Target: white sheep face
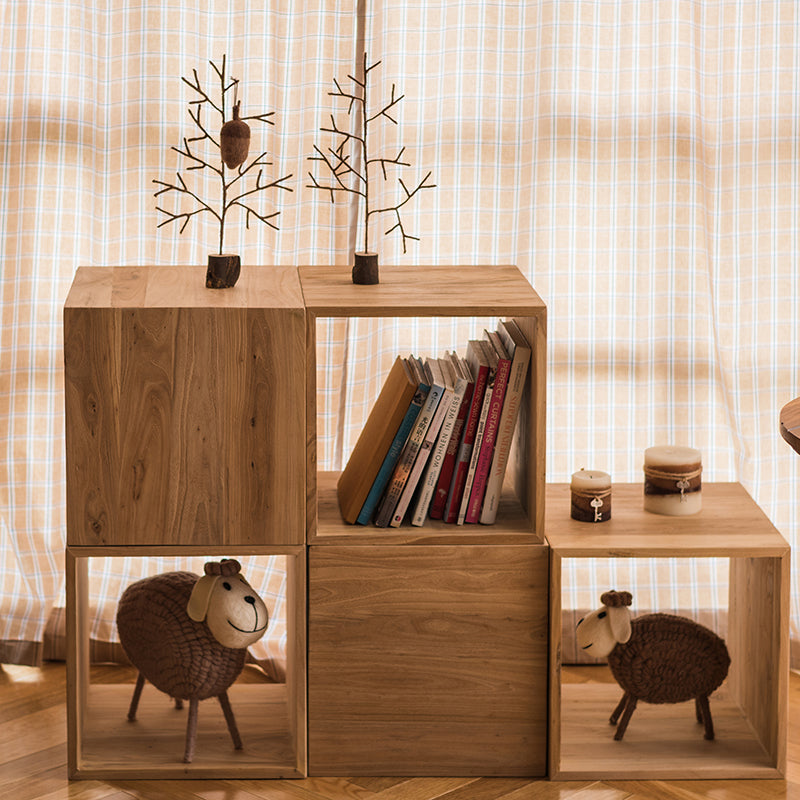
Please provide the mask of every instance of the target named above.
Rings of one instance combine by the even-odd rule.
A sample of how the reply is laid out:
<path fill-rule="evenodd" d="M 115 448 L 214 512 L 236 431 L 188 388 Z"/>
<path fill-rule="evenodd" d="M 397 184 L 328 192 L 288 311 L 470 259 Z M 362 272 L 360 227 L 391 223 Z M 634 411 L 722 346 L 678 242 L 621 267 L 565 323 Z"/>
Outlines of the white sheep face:
<path fill-rule="evenodd" d="M 589 655 L 598 658 L 604 658 L 612 651 L 617 644 L 627 642 L 631 637 L 630 610 L 626 607 L 609 607 L 603 606 L 579 621 L 576 630 L 576 638 L 579 647 Z"/>
<path fill-rule="evenodd" d="M 187 608 L 190 617 L 196 621 L 205 620 L 214 638 L 225 647 L 240 649 L 248 647 L 262 637 L 266 631 L 268 623 L 268 612 L 265 604 L 240 573 L 230 576 L 214 576 L 206 575 L 198 580 Z"/>

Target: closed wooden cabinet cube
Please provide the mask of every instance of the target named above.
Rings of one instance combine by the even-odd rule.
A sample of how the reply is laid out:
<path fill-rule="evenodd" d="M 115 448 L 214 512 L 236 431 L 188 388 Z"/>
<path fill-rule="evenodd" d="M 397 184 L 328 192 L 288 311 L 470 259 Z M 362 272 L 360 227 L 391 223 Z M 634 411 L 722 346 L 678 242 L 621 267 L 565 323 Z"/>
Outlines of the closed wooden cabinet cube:
<path fill-rule="evenodd" d="M 309 548 L 309 775 L 477 775 L 538 776 L 546 773 L 548 554 L 547 546 L 475 545 L 317 546 Z"/>
<path fill-rule="evenodd" d="M 202 267 L 79 268 L 64 309 L 68 543 L 75 546 L 180 544 L 185 545 L 268 544 L 297 545 L 305 542 L 305 324 L 303 301 L 295 269 L 257 266 L 244 270 L 239 283 L 229 290 L 206 290 Z"/>

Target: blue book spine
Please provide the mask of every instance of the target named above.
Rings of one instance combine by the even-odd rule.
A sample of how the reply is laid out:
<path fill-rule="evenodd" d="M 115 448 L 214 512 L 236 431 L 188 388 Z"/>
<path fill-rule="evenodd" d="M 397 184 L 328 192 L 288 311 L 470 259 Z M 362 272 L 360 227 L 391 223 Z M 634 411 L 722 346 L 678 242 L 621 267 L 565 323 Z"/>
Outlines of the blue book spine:
<path fill-rule="evenodd" d="M 414 396 L 383 461 L 356 521 L 357 524 L 366 525 L 371 521 L 386 486 L 402 451 L 403 446 L 411 431 L 428 393 L 429 387 L 424 384 L 420 384 Z"/>

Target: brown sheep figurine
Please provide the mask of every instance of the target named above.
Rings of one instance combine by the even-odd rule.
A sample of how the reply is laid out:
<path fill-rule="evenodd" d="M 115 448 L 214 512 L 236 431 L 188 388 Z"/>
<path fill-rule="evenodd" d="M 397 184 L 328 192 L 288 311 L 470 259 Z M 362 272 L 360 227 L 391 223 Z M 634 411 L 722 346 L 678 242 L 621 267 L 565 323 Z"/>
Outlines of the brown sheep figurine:
<path fill-rule="evenodd" d="M 199 701 L 212 697 L 219 699 L 235 749 L 242 749 L 242 744 L 226 691 L 243 669 L 247 648 L 265 633 L 268 623 L 268 613 L 265 605 L 240 573 L 241 567 L 237 560 L 205 563 L 203 577 L 181 571 L 164 573 L 137 581 L 126 588 L 119 601 L 116 619 L 122 647 L 139 673 L 128 715 L 129 722 L 134 720 L 145 679 L 174 699 L 178 709 L 186 699 L 190 704 L 183 761 L 190 764 L 194 756 Z"/>
<path fill-rule="evenodd" d="M 729 653 L 723 640 L 709 629 L 684 617 L 660 613 L 648 614 L 631 620 L 629 607 L 633 599 L 629 592 L 608 591 L 601 596 L 602 607 L 578 622 L 576 633 L 579 647 L 589 654 L 600 658 L 607 657 L 612 674 L 623 690 L 623 697 L 610 717 L 610 724 L 618 725 L 614 738 L 621 741 L 639 699 L 652 704 L 677 703 L 695 699 L 696 720 L 704 725 L 705 739 L 714 740 L 714 732 L 708 696 L 719 687 L 726 677 L 730 663 Z"/>

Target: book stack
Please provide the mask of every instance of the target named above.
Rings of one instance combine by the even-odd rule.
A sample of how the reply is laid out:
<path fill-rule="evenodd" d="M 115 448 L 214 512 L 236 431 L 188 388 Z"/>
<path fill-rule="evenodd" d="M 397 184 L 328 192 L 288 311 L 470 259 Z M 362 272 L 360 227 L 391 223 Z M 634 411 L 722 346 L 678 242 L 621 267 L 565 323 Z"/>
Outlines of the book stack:
<path fill-rule="evenodd" d="M 494 523 L 520 404 L 531 358 L 531 348 L 514 320 L 505 320 L 493 331 L 484 331 L 484 339 L 468 341 L 465 358 L 447 351 L 441 358 L 397 357 L 336 486 L 341 515 L 347 523 L 397 528 L 405 521 L 420 527 L 428 518 L 456 524 Z"/>

